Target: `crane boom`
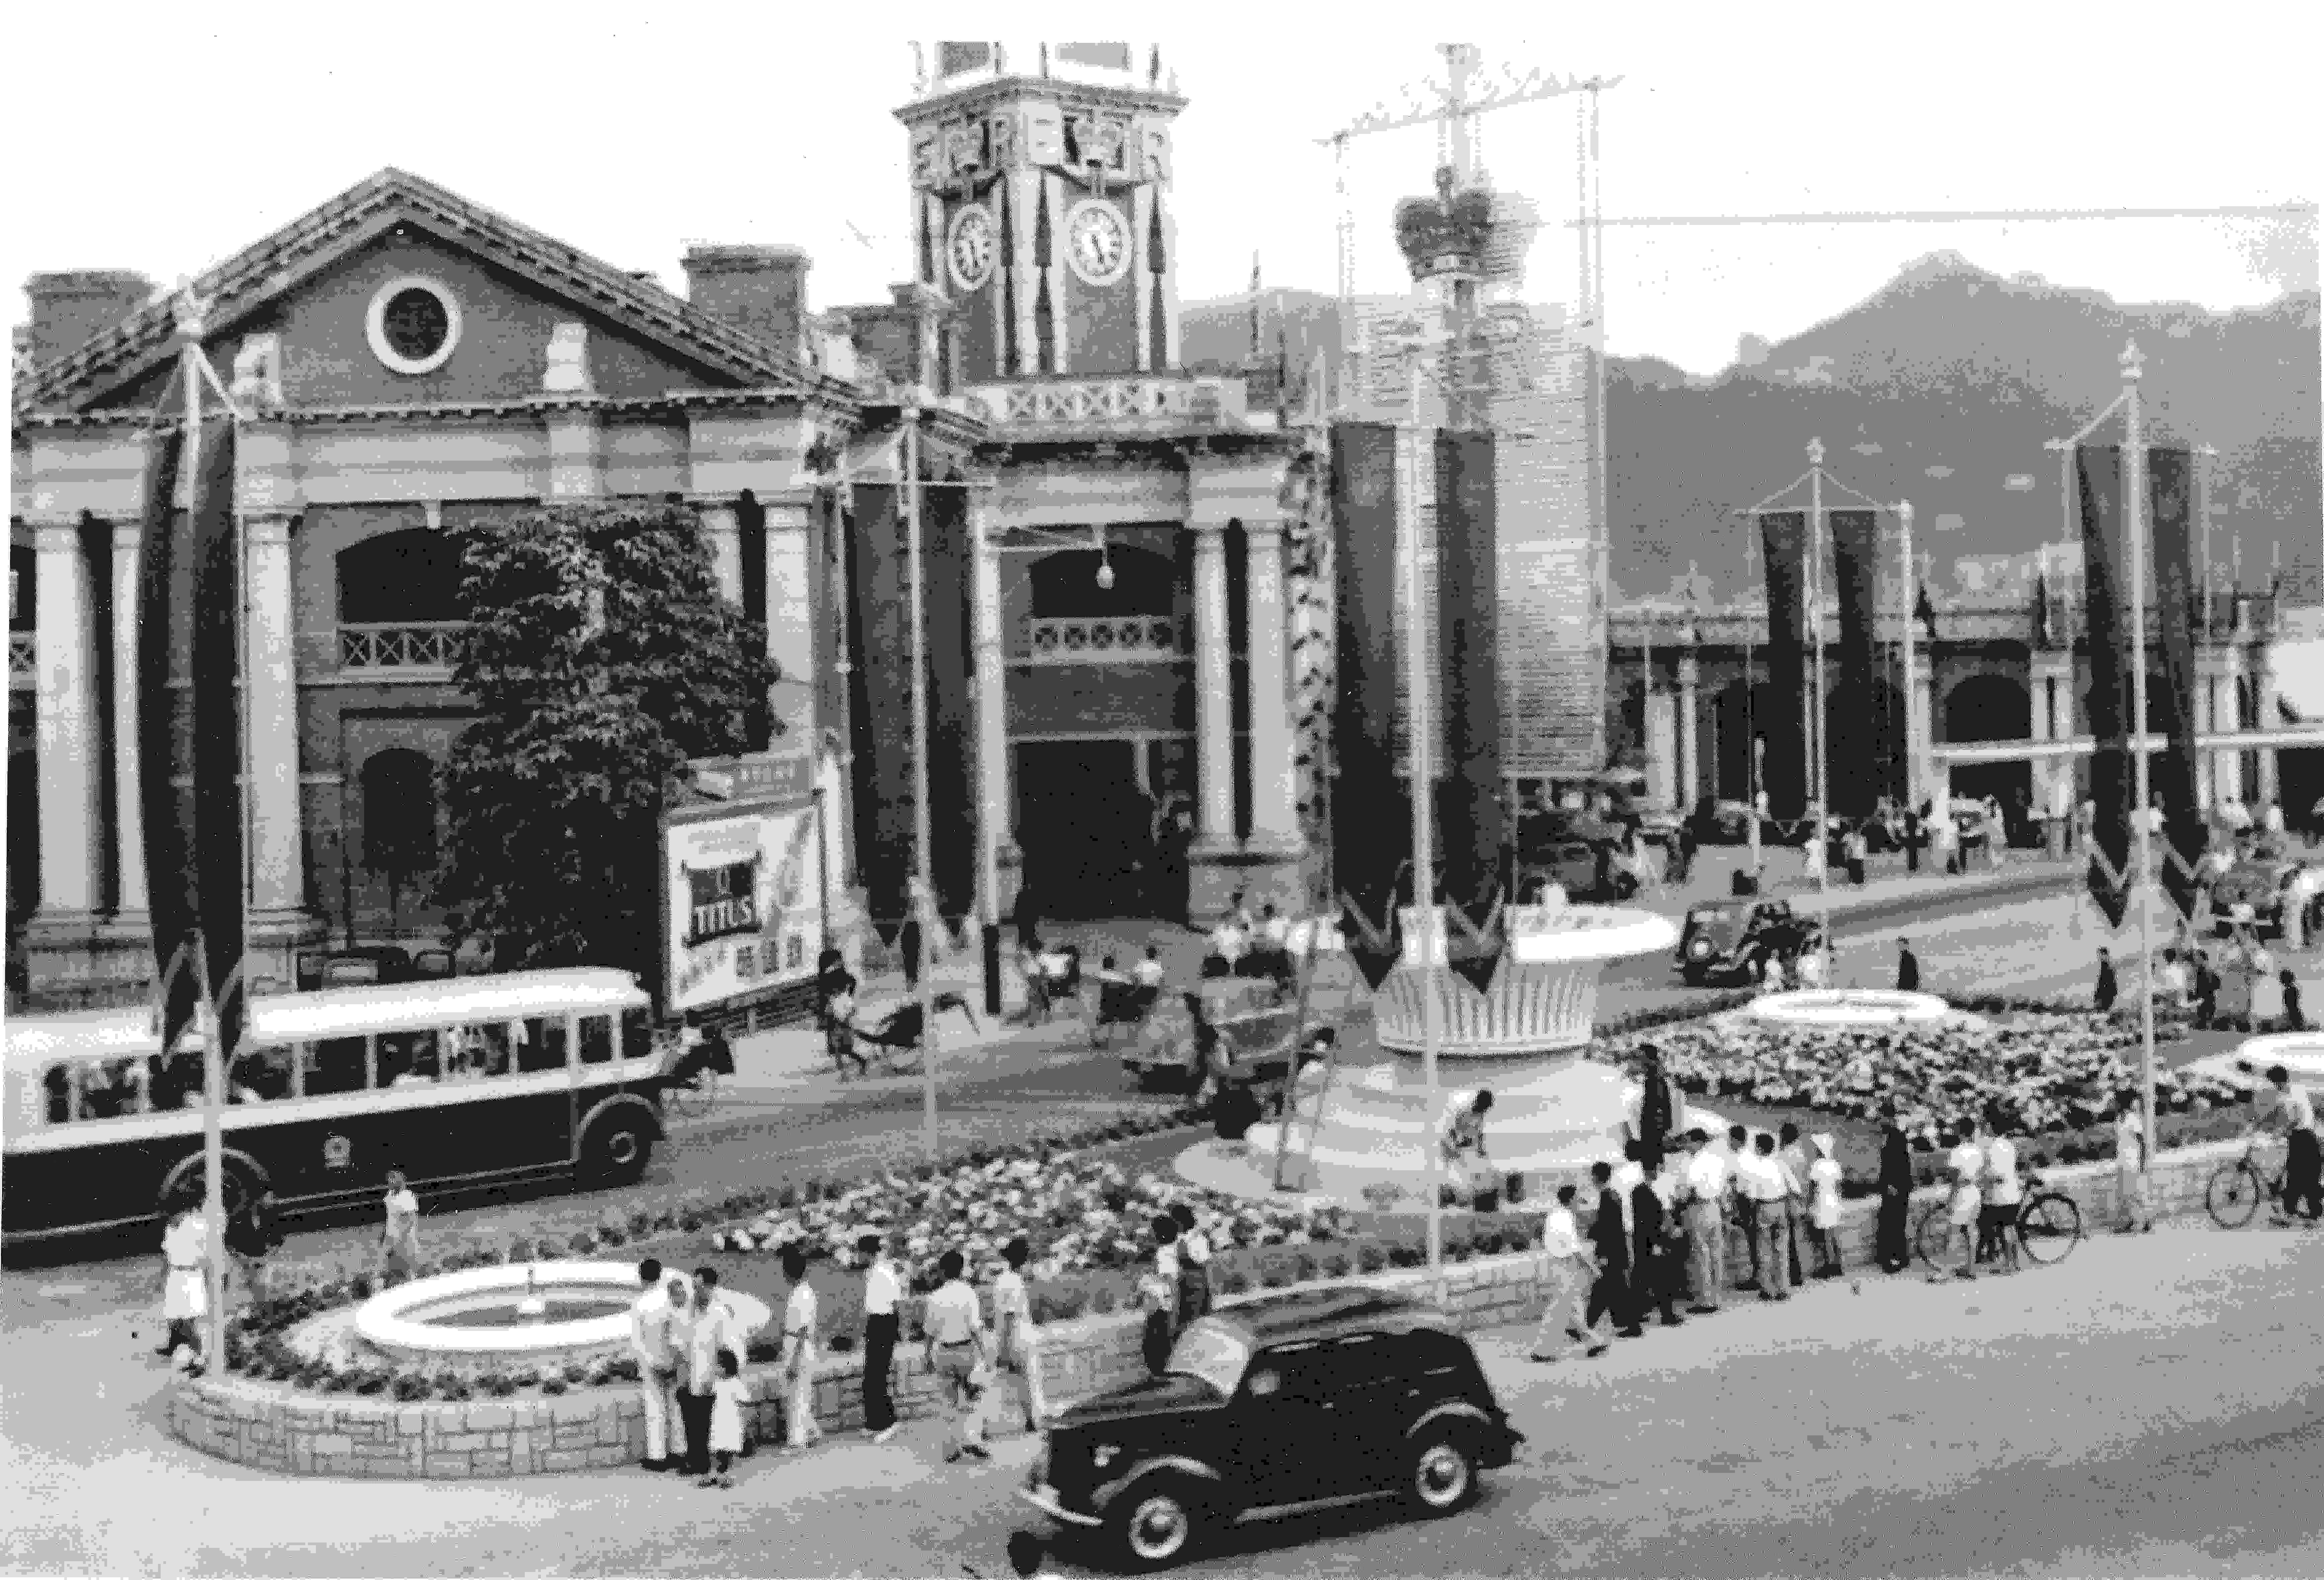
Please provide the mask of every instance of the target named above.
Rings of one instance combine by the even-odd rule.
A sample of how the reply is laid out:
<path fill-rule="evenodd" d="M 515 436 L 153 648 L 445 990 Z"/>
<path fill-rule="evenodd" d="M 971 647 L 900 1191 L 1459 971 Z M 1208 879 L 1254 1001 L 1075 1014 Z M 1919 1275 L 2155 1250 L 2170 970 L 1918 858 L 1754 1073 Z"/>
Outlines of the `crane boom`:
<path fill-rule="evenodd" d="M 1440 122 L 1450 113 L 1472 114 L 1593 90 L 1609 89 L 1622 83 L 1624 77 L 1560 79 L 1536 70 L 1522 80 L 1498 85 L 1464 102 L 1455 113 L 1445 101 L 1427 107 L 1415 103 L 1393 109 L 1384 104 L 1358 116 L 1339 133 L 1314 140 L 1319 146 L 1330 146 L 1347 138 Z"/>

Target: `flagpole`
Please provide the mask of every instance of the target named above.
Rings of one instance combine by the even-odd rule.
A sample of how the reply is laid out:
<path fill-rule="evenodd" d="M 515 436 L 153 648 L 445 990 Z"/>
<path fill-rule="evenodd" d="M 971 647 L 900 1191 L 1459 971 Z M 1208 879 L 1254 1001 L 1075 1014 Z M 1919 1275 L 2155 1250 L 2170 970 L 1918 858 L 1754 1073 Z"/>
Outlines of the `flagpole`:
<path fill-rule="evenodd" d="M 2151 897 L 2153 873 L 2148 745 L 2146 649 L 2144 627 L 2146 558 L 2144 503 L 2145 470 L 2139 393 L 2143 359 L 2133 340 L 2118 359 L 2125 385 L 2126 441 L 2124 452 L 2125 528 L 2130 542 L 2133 625 L 2134 705 L 2136 724 L 2135 779 L 2136 800 L 2137 870 L 2141 962 L 2141 1079 L 2143 1101 L 2144 1154 L 2140 1164 L 2142 1199 L 2152 1201 L 2151 1166 L 2157 1144 L 2155 1049 Z"/>
<path fill-rule="evenodd" d="M 1915 638 L 1914 632 L 1915 584 L 1912 546 L 1913 506 L 1909 501 L 1900 501 L 1895 509 L 1900 522 L 1903 567 L 1903 616 L 1901 654 L 1905 731 L 1904 755 L 1905 792 L 1908 810 L 1916 809 L 1919 804 L 1918 706 L 1914 677 Z"/>
<path fill-rule="evenodd" d="M 1421 476 L 1421 366 L 1416 352 L 1409 374 L 1409 484 L 1399 494 L 1399 522 L 1407 604 L 1407 748 L 1413 823 L 1415 910 L 1420 923 L 1425 1105 L 1422 1142 L 1428 1160 L 1426 1248 L 1431 1283 L 1441 1296 L 1443 1169 L 1438 1058 L 1440 1034 L 1437 971 L 1443 965 L 1435 903 L 1433 808 L 1434 743 L 1421 555 L 1417 491 Z"/>
<path fill-rule="evenodd" d="M 1746 743 L 1746 783 L 1750 872 L 1755 888 L 1762 877 L 1762 836 L 1759 805 L 1761 787 L 1762 753 L 1756 716 L 1756 665 L 1747 605 L 1744 622 L 1744 715 Z M 1746 549 L 1747 599 L 1755 545 L 1762 525 L 1757 515 L 1746 516 Z M 1764 577 L 1762 581 L 1762 605 L 1772 628 L 1772 608 Z"/>
<path fill-rule="evenodd" d="M 1812 591 L 1810 612 L 1812 624 L 1815 677 L 1812 689 L 1814 758 L 1815 817 L 1809 832 L 1817 856 L 1819 921 L 1825 986 L 1833 985 L 1834 975 L 1830 915 L 1829 873 L 1829 751 L 1823 621 L 1823 565 L 1825 525 L 1822 494 L 1824 447 L 1818 437 L 1807 447 L 1811 464 L 1811 519 L 1809 539 Z"/>
<path fill-rule="evenodd" d="M 932 867 L 932 844 L 928 765 L 929 744 L 924 549 L 918 435 L 919 410 L 916 402 L 903 407 L 903 498 L 908 532 L 914 811 L 916 853 L 914 893 L 908 913 L 918 929 L 917 999 L 921 1019 L 924 1150 L 932 1163 L 938 1155 L 936 1027 L 933 1011 L 933 969 L 937 922 Z"/>

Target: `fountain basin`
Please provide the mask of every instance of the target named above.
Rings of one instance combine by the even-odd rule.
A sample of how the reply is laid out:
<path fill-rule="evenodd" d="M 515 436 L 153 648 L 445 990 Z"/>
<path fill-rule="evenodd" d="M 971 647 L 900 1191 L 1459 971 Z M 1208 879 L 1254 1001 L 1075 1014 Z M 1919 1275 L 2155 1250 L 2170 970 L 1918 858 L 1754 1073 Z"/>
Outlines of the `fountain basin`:
<path fill-rule="evenodd" d="M 1857 989 L 1808 989 L 1773 993 L 1757 999 L 1736 1012 L 1741 1018 L 1774 1025 L 1804 1029 L 1932 1027 L 1950 1021 L 1959 1024 L 1976 1020 L 1958 1014 L 1941 997 L 1923 993 Z"/>
<path fill-rule="evenodd" d="M 359 1355 L 390 1364 L 472 1372 L 495 1369 L 546 1368 L 615 1358 L 629 1352 L 629 1308 L 641 1291 L 633 1263 L 553 1261 L 465 1270 L 404 1284 L 373 1298 L 356 1310 L 352 1335 Z M 767 1325 L 771 1314 L 765 1303 L 740 1290 L 720 1289 L 747 1337 Z M 537 1315 L 524 1309 L 530 1299 L 542 1307 Z"/>
<path fill-rule="evenodd" d="M 2324 1032 L 2291 1032 L 2252 1037 L 2239 1044 L 2234 1051 L 2200 1058 L 2182 1067 L 2186 1074 L 2209 1077 L 2253 1090 L 2266 1084 L 2266 1070 L 2279 1064 L 2285 1067 L 2292 1084 L 2324 1096 Z"/>

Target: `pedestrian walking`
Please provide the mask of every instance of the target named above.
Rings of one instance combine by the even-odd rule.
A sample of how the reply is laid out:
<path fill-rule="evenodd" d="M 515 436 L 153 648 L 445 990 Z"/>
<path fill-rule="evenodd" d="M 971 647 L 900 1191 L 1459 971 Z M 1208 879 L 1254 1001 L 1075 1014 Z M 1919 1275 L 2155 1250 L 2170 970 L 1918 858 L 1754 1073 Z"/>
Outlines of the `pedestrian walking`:
<path fill-rule="evenodd" d="M 716 1270 L 705 1266 L 694 1270 L 690 1300 L 680 1320 L 673 1322 L 673 1336 L 682 1342 L 684 1377 L 678 1400 L 687 1445 L 686 1473 L 696 1476 L 697 1487 L 714 1484 L 709 1435 L 717 1380 L 723 1374 L 719 1360 L 720 1352 L 741 1353 L 739 1328 L 731 1307 L 717 1292 L 719 1279 Z"/>
<path fill-rule="evenodd" d="M 2015 1228 L 2023 1202 L 2023 1186 L 2019 1175 L 2019 1147 L 2007 1132 L 2007 1117 L 1997 1108 L 1991 1108 L 1980 1128 L 1984 1172 L 1983 1205 L 1981 1221 L 1982 1254 L 1988 1259 L 1997 1251 L 2008 1272 L 2020 1271 L 2020 1248 Z"/>
<path fill-rule="evenodd" d="M 2098 974 L 2093 996 L 2093 1008 L 2100 1014 L 2111 1013 L 2118 998 L 2118 986 L 2115 966 L 2107 948 L 2100 947 L 2098 951 Z"/>
<path fill-rule="evenodd" d="M 248 1304 L 254 1308 L 266 1299 L 266 1260 L 283 1243 L 273 1193 L 262 1187 L 254 1191 L 242 1210 L 227 1226 L 226 1242 L 241 1274 Z"/>
<path fill-rule="evenodd" d="M 1836 1160 L 1832 1135 L 1821 1132 L 1810 1139 L 1814 1157 L 1809 1167 L 1810 1224 L 1817 1262 L 1814 1277 L 1821 1280 L 1840 1277 L 1843 1270 L 1840 1234 L 1841 1168 Z"/>
<path fill-rule="evenodd" d="M 2312 1223 L 2324 1216 L 2324 1181 L 2319 1181 L 2319 1140 L 2313 1097 L 2304 1086 L 2292 1086 L 2287 1067 L 2278 1063 L 2266 1071 L 2267 1086 L 2259 1093 L 2250 1134 L 2279 1129 L 2285 1134 L 2287 1149 L 2282 1198 L 2271 1206 L 2274 1222 L 2281 1224 L 2302 1215 Z"/>
<path fill-rule="evenodd" d="M 1750 1133 L 1745 1125 L 1732 1124 L 1729 1129 L 1725 1151 L 1720 1155 L 1725 1169 L 1728 1196 L 1726 1217 L 1729 1237 L 1726 1260 L 1730 1270 L 1738 1264 L 1731 1236 L 1739 1235 L 1745 1251 L 1740 1262 L 1750 1270 L 1747 1278 L 1732 1287 L 1749 1293 L 1760 1289 L 1758 1242 L 1756 1228 L 1756 1207 L 1751 1205 L 1743 1174 L 1751 1154 Z"/>
<path fill-rule="evenodd" d="M 717 1355 L 719 1374 L 713 1386 L 708 1430 L 710 1449 L 715 1461 L 709 1480 L 696 1484 L 733 1488 L 732 1465 L 743 1446 L 742 1406 L 752 1399 L 751 1386 L 740 1376 L 740 1358 L 733 1349 L 724 1349 Z"/>
<path fill-rule="evenodd" d="M 1784 1210 L 1784 1265 L 1792 1289 L 1803 1288 L 1804 1279 L 1800 1250 L 1807 1215 L 1809 1160 L 1796 1123 L 1785 1121 L 1780 1127 L 1777 1158 L 1786 1191 Z"/>
<path fill-rule="evenodd" d="M 999 1368 L 1018 1377 L 1024 1420 L 1028 1432 L 1039 1430 L 1048 1413 L 1045 1396 L 1038 1326 L 1034 1320 L 1029 1292 L 1023 1271 L 1030 1257 L 1029 1243 L 1022 1236 L 1012 1239 L 1002 1251 L 1006 1267 L 994 1281 L 992 1298 Z"/>
<path fill-rule="evenodd" d="M 857 1238 L 858 1259 L 864 1270 L 862 1404 L 865 1428 L 875 1443 L 885 1444 L 899 1429 L 892 1392 L 894 1354 L 900 1335 L 899 1307 L 902 1282 L 888 1252 L 886 1237 L 881 1233 L 864 1233 Z"/>
<path fill-rule="evenodd" d="M 1910 1142 L 1899 1122 L 1899 1114 L 1892 1104 L 1885 1113 L 1878 1182 L 1880 1197 L 1877 1227 L 1876 1258 L 1883 1271 L 1893 1274 L 1909 1265 L 1908 1221 L 1914 1178 Z"/>
<path fill-rule="evenodd" d="M 1643 1050 L 1638 1076 L 1638 1103 L 1630 1117 L 1630 1138 L 1641 1146 L 1640 1165 L 1650 1175 L 1658 1172 L 1684 1104 L 1675 1080 L 1667 1074 L 1658 1045 L 1647 1042 Z"/>
<path fill-rule="evenodd" d="M 2118 1092 L 2114 1102 L 2118 1196 L 2122 1206 L 2118 1233 L 2152 1233 L 2154 1222 L 2145 1197 L 2145 1154 L 2144 1135 L 2136 1093 Z"/>
<path fill-rule="evenodd" d="M 821 954 L 816 984 L 818 1019 L 828 1053 L 842 1081 L 847 1079 L 849 1061 L 853 1061 L 859 1077 L 869 1074 L 869 1060 L 856 1047 L 853 1019 L 859 983 L 846 966 L 844 956 L 837 949 L 826 949 Z"/>
<path fill-rule="evenodd" d="M 1907 939 L 1900 937 L 1897 940 L 1896 989 L 1900 992 L 1919 992 L 1921 984 L 1921 972 L 1920 964 Z"/>
<path fill-rule="evenodd" d="M 2303 1031 L 2308 1030 L 2303 1014 L 2300 988 L 2294 973 L 2289 967 L 2280 971 L 2279 983 L 2282 1004 L 2281 1029 L 2285 1031 Z"/>
<path fill-rule="evenodd" d="M 1754 1281 L 1762 1300 L 1787 1300 L 1785 1243 L 1789 1187 L 1776 1151 L 1776 1137 L 1762 1131 L 1754 1139 L 1753 1151 L 1738 1168 L 1748 1206 L 1747 1223 L 1753 1243 Z"/>
<path fill-rule="evenodd" d="M 176 1362 L 182 1350 L 189 1362 L 199 1355 L 202 1346 L 199 1325 L 208 1313 L 207 1271 L 209 1249 L 207 1219 L 192 1204 L 180 1206 L 164 1232 L 162 1248 L 165 1262 L 162 1300 L 165 1336 L 156 1354 Z"/>
<path fill-rule="evenodd" d="M 1572 1206 L 1578 1192 L 1572 1184 L 1558 1187 L 1555 1205 L 1545 1216 L 1543 1233 L 1541 1270 L 1547 1302 L 1529 1354 L 1532 1360 L 1546 1363 L 1562 1359 L 1567 1349 L 1563 1341 L 1584 1344 L 1590 1356 L 1602 1354 L 1609 1342 L 1584 1315 L 1596 1271 L 1582 1241 Z"/>
<path fill-rule="evenodd" d="M 1211 1253 L 1207 1237 L 1198 1230 L 1195 1215 L 1190 1204 L 1180 1202 L 1171 1205 L 1170 1214 L 1179 1231 L 1177 1242 L 1179 1269 L 1174 1317 L 1174 1335 L 1212 1309 L 1213 1296 L 1209 1263 Z"/>
<path fill-rule="evenodd" d="M 824 1435 L 814 1416 L 818 1300 L 816 1290 L 807 1278 L 807 1260 L 800 1245 L 787 1245 L 781 1254 L 782 1269 L 792 1288 L 786 1304 L 782 1338 L 787 1437 L 788 1446 L 796 1450 L 809 1447 Z"/>
<path fill-rule="evenodd" d="M 640 1393 L 646 1436 L 646 1455 L 641 1464 L 650 1472 L 676 1470 L 684 1458 L 683 1428 L 678 1408 L 679 1359 L 671 1344 L 674 1314 L 682 1310 L 687 1298 L 683 1279 L 672 1274 L 665 1286 L 661 1262 L 650 1257 L 640 1263 L 638 1271 L 642 1291 L 632 1306 L 630 1315 L 631 1353 L 638 1363 Z"/>
<path fill-rule="evenodd" d="M 1689 1156 L 1684 1175 L 1683 1208 L 1690 1250 L 1692 1314 L 1709 1315 L 1718 1312 L 1727 1284 L 1727 1206 L 1729 1184 L 1726 1160 L 1709 1146 L 1708 1133 L 1697 1126 L 1687 1132 Z"/>
<path fill-rule="evenodd" d="M 1683 1321 L 1674 1310 L 1674 1266 L 1666 1252 L 1665 1233 L 1670 1215 L 1654 1179 L 1642 1179 L 1630 1189 L 1632 1301 L 1628 1316 L 1628 1328 L 1641 1331 L 1648 1308 L 1657 1309 L 1662 1326 L 1677 1326 Z"/>
<path fill-rule="evenodd" d="M 989 1375 L 985 1355 L 986 1329 L 977 1297 L 964 1277 L 965 1260 L 960 1251 L 945 1251 L 938 1263 L 942 1284 L 927 1299 L 926 1362 L 936 1378 L 945 1415 L 945 1461 L 954 1464 L 964 1455 L 979 1460 L 989 1459 L 982 1406 Z"/>
<path fill-rule="evenodd" d="M 1950 1238 L 1960 1246 L 1960 1261 L 1953 1270 L 1955 1277 L 1968 1281 L 1976 1278 L 1976 1260 L 1982 1210 L 1982 1196 L 1978 1182 L 1983 1168 L 1983 1153 L 1975 1140 L 1973 1124 L 1960 1123 L 1950 1128 L 1940 1139 L 1940 1145 L 1949 1149 L 1948 1166 L 1952 1179 L 1949 1213 Z M 1930 1282 L 1942 1281 L 1941 1269 L 1932 1269 Z"/>
<path fill-rule="evenodd" d="M 417 1228 L 420 1213 L 418 1197 L 410 1188 L 406 1176 L 401 1166 L 388 1169 L 383 1206 L 384 1220 L 381 1246 L 382 1280 L 392 1286 L 415 1277 L 420 1260 Z"/>
<path fill-rule="evenodd" d="M 1591 1165 L 1591 1178 L 1597 1188 L 1597 1201 L 1589 1234 L 1598 1260 L 1596 1273 L 1584 1311 L 1583 1326 L 1595 1330 L 1603 1317 L 1620 1320 L 1619 1336 L 1638 1337 L 1643 1331 L 1628 1321 L 1630 1303 L 1628 1286 L 1630 1243 L 1621 1198 L 1612 1186 L 1612 1166 L 1602 1160 Z"/>

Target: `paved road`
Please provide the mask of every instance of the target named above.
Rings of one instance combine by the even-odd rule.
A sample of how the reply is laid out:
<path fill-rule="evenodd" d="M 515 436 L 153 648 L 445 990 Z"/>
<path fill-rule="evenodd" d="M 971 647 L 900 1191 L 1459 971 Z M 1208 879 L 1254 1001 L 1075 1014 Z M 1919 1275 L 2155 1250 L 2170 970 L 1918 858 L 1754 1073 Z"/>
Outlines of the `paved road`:
<path fill-rule="evenodd" d="M 2150 1238 L 2089 1243 L 2061 1268 L 1962 1286 L 1899 1280 L 1818 1288 L 1783 1307 L 1749 1305 L 1555 1369 L 1527 1364 L 1518 1329 L 1478 1335 L 1489 1373 L 1530 1442 L 1476 1508 L 1442 1525 L 1407 1525 L 1378 1511 L 1340 1512 L 1248 1533 L 1187 1572 L 1199 1575 L 2324 1575 L 2324 1234 L 2171 1227 Z M 916 1423 L 886 1446 L 850 1436 L 798 1457 L 760 1455 L 730 1493 L 634 1472 L 595 1473 L 522 1484 L 286 1483 L 206 1458 L 161 1436 L 161 1374 L 126 1358 L 124 1317 L 61 1296 L 10 1326 L 0 1564 L 12 1572 L 358 1575 L 555 1574 L 944 1575 L 1002 1574 L 1006 1535 L 1035 1519 L 1010 1498 L 1034 1448 L 1025 1437 L 997 1438 L 995 1464 L 965 1471 L 941 1465 L 933 1423 Z M 20 1360 L 34 1345 L 54 1363 L 28 1370 Z"/>

